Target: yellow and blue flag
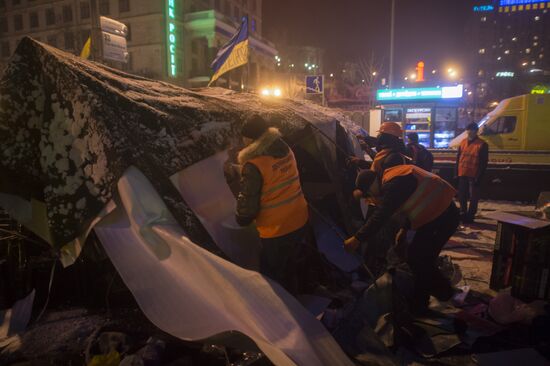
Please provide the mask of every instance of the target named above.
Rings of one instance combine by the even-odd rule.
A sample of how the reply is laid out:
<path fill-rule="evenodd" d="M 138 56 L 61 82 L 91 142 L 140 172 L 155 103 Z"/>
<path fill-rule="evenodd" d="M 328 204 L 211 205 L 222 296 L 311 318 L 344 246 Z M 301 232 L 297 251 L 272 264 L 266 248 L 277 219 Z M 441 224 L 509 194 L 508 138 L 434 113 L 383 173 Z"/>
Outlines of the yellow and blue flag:
<path fill-rule="evenodd" d="M 208 85 L 209 86 L 222 75 L 227 72 L 247 63 L 248 61 L 248 42 L 249 44 L 248 35 L 248 18 L 244 16 L 241 25 L 235 34 L 226 45 L 225 45 L 220 49 L 211 65 L 214 73 Z"/>

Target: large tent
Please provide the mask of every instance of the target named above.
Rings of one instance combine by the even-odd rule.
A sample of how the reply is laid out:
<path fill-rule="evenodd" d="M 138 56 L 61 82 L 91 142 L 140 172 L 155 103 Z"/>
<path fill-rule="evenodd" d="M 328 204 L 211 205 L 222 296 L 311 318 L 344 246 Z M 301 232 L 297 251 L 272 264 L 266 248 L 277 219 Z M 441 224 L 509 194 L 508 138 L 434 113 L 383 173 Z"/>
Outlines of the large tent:
<path fill-rule="evenodd" d="M 78 58 L 28 38 L 23 38 L 0 80 L 0 204 L 14 218 L 52 245 L 64 265 L 70 265 L 79 254 L 90 231 L 95 230 L 111 260 L 147 317 L 160 328 L 182 339 L 195 340 L 235 331 L 249 336 L 273 362 L 279 365 L 308 364 L 343 365 L 351 363 L 324 327 L 279 285 L 251 270 L 257 268 L 257 236 L 248 228 L 238 228 L 233 219 L 235 203 L 231 177 L 235 147 L 239 144 L 238 133 L 242 120 L 258 112 L 280 129 L 285 139 L 295 150 L 299 163 L 304 190 L 310 201 L 320 203 L 332 213 L 331 221 L 350 217 L 346 201 L 350 179 L 344 163 L 347 156 L 358 152 L 358 145 L 353 135 L 360 131 L 342 115 L 306 102 L 263 99 L 251 94 L 218 89 L 188 90 L 167 83 L 145 79 Z M 319 244 L 342 270 L 353 270 L 359 263 L 333 244 L 326 231 L 316 228 Z"/>

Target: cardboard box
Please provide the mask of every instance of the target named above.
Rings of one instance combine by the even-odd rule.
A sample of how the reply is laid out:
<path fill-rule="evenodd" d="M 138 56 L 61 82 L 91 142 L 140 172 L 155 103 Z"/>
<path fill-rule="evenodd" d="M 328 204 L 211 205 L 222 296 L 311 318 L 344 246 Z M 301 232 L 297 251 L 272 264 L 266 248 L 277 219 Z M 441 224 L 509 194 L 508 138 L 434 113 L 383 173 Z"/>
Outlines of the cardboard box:
<path fill-rule="evenodd" d="M 539 218 L 532 212 L 509 213 L 505 212 L 494 212 L 484 215 L 498 221 L 493 260 L 490 287 L 496 291 L 511 286 L 513 296 L 525 301 L 529 301 L 537 299 L 550 300 L 550 221 Z"/>

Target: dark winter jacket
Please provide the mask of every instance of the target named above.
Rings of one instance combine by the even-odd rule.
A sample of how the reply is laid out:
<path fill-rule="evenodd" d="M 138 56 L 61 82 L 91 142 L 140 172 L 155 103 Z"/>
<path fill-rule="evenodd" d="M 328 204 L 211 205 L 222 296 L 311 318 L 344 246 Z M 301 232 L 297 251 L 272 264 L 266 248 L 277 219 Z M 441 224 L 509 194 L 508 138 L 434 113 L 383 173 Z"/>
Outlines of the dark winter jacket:
<path fill-rule="evenodd" d="M 388 222 L 397 211 L 410 197 L 416 191 L 417 185 L 417 180 L 411 173 L 410 175 L 400 176 L 392 179 L 388 182 L 382 185 L 381 190 L 382 198 L 380 203 L 376 207 L 374 212 L 363 226 L 359 230 L 355 235 L 358 240 L 362 241 L 372 237 Z"/>
<path fill-rule="evenodd" d="M 280 132 L 276 128 L 271 128 L 251 144 L 239 152 L 238 160 L 242 167 L 240 186 L 240 191 L 237 198 L 236 220 L 239 225 L 244 226 L 251 224 L 260 212 L 260 202 L 263 180 L 261 173 L 256 166 L 248 161 L 259 156 L 271 156 L 275 158 L 284 158 L 289 152 L 290 148 L 281 138 Z"/>
<path fill-rule="evenodd" d="M 406 145 L 407 149 L 407 155 L 412 158 L 412 163 L 417 166 L 431 173 L 433 166 L 433 156 L 431 152 L 427 150 L 424 146 L 418 143 L 410 143 Z"/>

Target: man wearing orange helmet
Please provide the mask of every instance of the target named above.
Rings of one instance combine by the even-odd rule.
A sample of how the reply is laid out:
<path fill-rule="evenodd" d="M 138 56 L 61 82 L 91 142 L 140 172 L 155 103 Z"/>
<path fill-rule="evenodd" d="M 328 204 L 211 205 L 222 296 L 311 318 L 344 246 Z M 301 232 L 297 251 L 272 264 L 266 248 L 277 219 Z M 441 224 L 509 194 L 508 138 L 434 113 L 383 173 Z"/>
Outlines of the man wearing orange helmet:
<path fill-rule="evenodd" d="M 377 153 L 374 158 L 370 170 L 374 171 L 380 176 L 382 176 L 385 170 L 394 166 L 407 164 L 411 161 L 406 155 L 406 149 L 402 140 L 403 132 L 400 125 L 394 122 L 385 122 L 381 124 L 377 138 Z"/>

